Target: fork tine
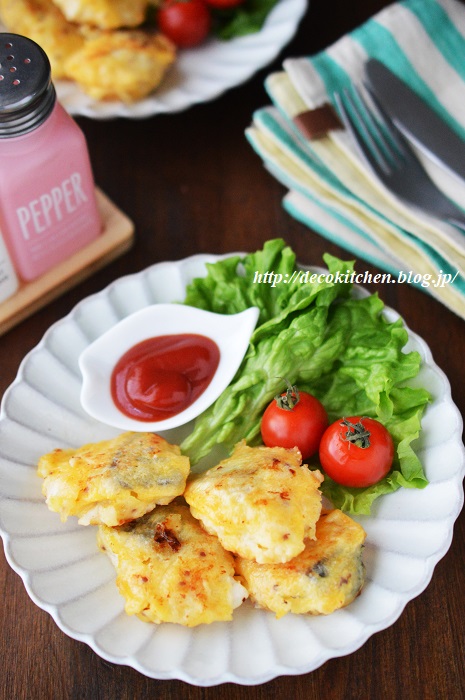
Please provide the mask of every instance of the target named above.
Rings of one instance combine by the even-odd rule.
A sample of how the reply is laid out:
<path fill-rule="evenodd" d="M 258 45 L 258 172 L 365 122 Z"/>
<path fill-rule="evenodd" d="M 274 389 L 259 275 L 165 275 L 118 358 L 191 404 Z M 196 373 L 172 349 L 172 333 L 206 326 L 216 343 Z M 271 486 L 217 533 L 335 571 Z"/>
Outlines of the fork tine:
<path fill-rule="evenodd" d="M 401 155 L 405 157 L 411 156 L 412 152 L 407 142 L 395 126 L 392 120 L 385 110 L 368 84 L 364 82 L 363 85 L 371 100 L 378 117 L 382 123 L 385 130 L 389 135 L 389 137 L 395 145 Z"/>
<path fill-rule="evenodd" d="M 347 131 L 351 133 L 360 152 L 364 159 L 376 171 L 380 166 L 386 173 L 387 169 L 387 165 L 382 155 L 367 128 L 364 121 L 359 117 L 356 120 L 349 112 L 344 101 L 343 95 L 346 101 L 350 102 L 349 94 L 347 88 L 342 93 L 335 93 L 334 98 L 339 110 L 342 121 Z"/>
<path fill-rule="evenodd" d="M 465 220 L 464 211 L 443 193 L 431 178 L 421 162 L 397 128 L 394 122 L 387 116 L 376 98 L 367 87 L 365 94 L 368 100 L 352 85 L 351 90 L 345 89 L 339 93 L 334 93 L 333 97 L 347 131 L 351 133 L 362 157 L 377 179 L 389 191 L 407 204 L 462 228 Z"/>
<path fill-rule="evenodd" d="M 359 102 L 363 109 L 363 114 L 361 109 L 355 102 L 348 90 L 344 89 L 343 96 L 339 93 L 334 93 L 334 98 L 339 109 L 342 121 L 347 130 L 353 135 L 354 139 L 367 162 L 377 171 L 380 167 L 387 175 L 392 171 L 391 165 L 388 161 L 385 154 L 390 152 L 390 148 L 386 141 L 385 137 L 376 121 L 371 115 L 369 110 L 360 93 L 353 88 Z M 380 148 L 376 140 L 373 136 L 374 132 L 378 139 L 384 146 L 384 153 Z M 350 109 L 348 109 L 345 103 L 349 105 Z"/>

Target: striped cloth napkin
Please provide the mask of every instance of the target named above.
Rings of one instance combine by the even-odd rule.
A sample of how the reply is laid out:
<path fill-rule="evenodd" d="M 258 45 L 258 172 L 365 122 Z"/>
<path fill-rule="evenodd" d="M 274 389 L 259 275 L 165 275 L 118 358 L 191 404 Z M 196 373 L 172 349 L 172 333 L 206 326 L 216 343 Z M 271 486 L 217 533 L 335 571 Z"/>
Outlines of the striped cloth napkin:
<path fill-rule="evenodd" d="M 269 171 L 290 190 L 282 202 L 289 213 L 326 238 L 346 249 L 355 257 L 364 259 L 391 274 L 393 279 L 412 283 L 436 298 L 465 320 L 465 233 L 454 226 L 414 211 L 388 192 L 373 176 L 359 155 L 351 135 L 342 128 L 332 94 L 363 79 L 365 61 L 372 56 L 379 59 L 407 82 L 465 139 L 465 5 L 457 0 L 406 0 L 389 6 L 326 50 L 314 56 L 285 60 L 282 71 L 268 76 L 265 86 L 273 104 L 255 112 L 247 137 Z M 465 209 L 465 183 L 419 153 L 420 158 L 431 176 L 450 198 Z"/>

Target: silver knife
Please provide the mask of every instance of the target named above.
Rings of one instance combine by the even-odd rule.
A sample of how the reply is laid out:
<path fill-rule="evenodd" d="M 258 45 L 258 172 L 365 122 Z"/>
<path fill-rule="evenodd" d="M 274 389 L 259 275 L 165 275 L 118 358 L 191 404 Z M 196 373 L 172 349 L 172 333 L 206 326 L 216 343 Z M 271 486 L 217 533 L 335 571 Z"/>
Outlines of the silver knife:
<path fill-rule="evenodd" d="M 409 140 L 434 161 L 465 180 L 465 141 L 458 136 L 425 101 L 402 80 L 392 72 L 382 63 L 376 59 L 369 59 L 365 65 L 367 83 L 382 107 L 403 134 Z"/>

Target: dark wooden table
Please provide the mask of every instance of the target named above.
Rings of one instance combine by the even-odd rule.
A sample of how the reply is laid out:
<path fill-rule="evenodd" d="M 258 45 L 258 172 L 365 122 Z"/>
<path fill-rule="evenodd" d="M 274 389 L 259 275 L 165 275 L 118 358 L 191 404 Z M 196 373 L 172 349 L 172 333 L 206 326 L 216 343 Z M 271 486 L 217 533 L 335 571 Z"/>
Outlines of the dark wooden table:
<path fill-rule="evenodd" d="M 286 215 L 280 203 L 285 190 L 265 171 L 243 135 L 254 110 L 268 103 L 262 82 L 269 71 L 279 68 L 283 57 L 315 53 L 389 3 L 378 0 L 313 0 L 294 40 L 274 63 L 246 83 L 211 103 L 199 105 L 183 113 L 137 121 L 114 120 L 108 123 L 79 119 L 87 138 L 98 185 L 136 222 L 136 243 L 131 251 L 0 338 L 0 395 L 14 379 L 21 360 L 39 341 L 50 325 L 70 311 L 77 302 L 124 274 L 137 271 L 154 262 L 181 258 L 197 252 L 223 253 L 240 249 L 255 250 L 268 238 L 283 236 L 304 263 L 320 264 L 325 251 L 347 258 L 346 254 Z M 458 700 L 465 697 L 464 639 L 465 627 L 465 512 L 456 523 L 452 547 L 436 567 L 431 583 L 420 596 L 408 604 L 400 619 L 388 629 L 372 636 L 359 651 L 328 662 L 309 675 L 279 678 L 260 686 L 243 687 L 230 684 L 203 689 L 177 681 L 154 681 L 127 667 L 108 664 L 86 646 L 63 635 L 49 616 L 31 602 L 19 577 L 9 567 L 0 551 L 0 695 L 7 700 L 80 700 L 124 700 L 154 697 L 158 700 L 216 698 L 223 700 L 289 698 L 297 700 L 379 698 L 407 700 L 436 699 Z M 408 325 L 428 342 L 437 363 L 449 376 L 454 400 L 462 412 L 465 407 L 465 323 L 421 292 L 406 285 L 377 288 L 382 298 L 405 318 Z M 376 270 L 363 262 L 362 269 Z"/>

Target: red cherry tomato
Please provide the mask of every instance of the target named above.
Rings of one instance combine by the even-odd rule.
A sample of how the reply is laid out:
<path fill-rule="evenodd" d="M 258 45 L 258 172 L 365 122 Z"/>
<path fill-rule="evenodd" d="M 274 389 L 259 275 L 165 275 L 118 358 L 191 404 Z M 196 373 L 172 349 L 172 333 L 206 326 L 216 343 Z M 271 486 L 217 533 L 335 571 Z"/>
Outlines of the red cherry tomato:
<path fill-rule="evenodd" d="M 245 0 L 205 0 L 206 4 L 214 8 L 220 9 L 224 9 L 236 7 L 242 4 L 244 4 Z"/>
<path fill-rule="evenodd" d="M 366 487 L 376 483 L 388 473 L 392 465 L 394 454 L 394 446 L 391 436 L 387 430 L 381 423 L 374 419 L 366 417 L 353 416 L 346 419 L 341 419 L 330 425 L 324 433 L 319 448 L 319 455 L 322 468 L 329 477 L 341 485 L 352 487 Z"/>
<path fill-rule="evenodd" d="M 157 15 L 157 20 L 160 31 L 175 43 L 178 47 L 185 48 L 195 46 L 203 42 L 209 33 L 211 28 L 211 14 L 209 9 L 203 0 L 163 0 Z"/>
<path fill-rule="evenodd" d="M 278 446 L 288 448 L 297 447 L 300 451 L 303 459 L 307 459 L 317 452 L 321 437 L 328 424 L 327 414 L 321 402 L 309 393 L 300 392 L 294 387 L 289 387 L 287 391 L 274 399 L 268 406 L 263 415 L 261 425 L 261 433 L 264 444 L 269 447 Z"/>

